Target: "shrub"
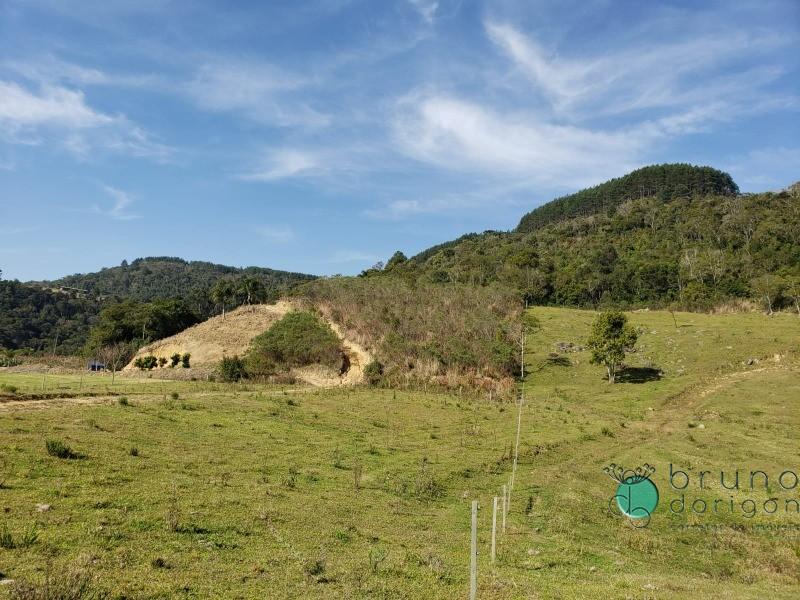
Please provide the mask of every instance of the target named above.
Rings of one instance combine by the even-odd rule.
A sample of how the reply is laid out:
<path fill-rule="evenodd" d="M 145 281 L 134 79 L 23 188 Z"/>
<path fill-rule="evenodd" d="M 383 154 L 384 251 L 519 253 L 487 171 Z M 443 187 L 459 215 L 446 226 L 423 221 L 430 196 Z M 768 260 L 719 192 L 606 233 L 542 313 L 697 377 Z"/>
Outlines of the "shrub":
<path fill-rule="evenodd" d="M 69 446 L 58 440 L 46 440 L 46 447 L 47 453 L 51 456 L 63 459 L 73 459 L 80 458 L 78 454 L 72 450 Z"/>
<path fill-rule="evenodd" d="M 137 447 L 131 447 L 129 451 L 129 455 L 133 457 L 138 457 L 139 455 L 139 451 Z"/>
<path fill-rule="evenodd" d="M 123 396 L 118 399 L 118 404 L 121 406 L 126 407 L 130 406 L 130 403 L 127 397 Z"/>
<path fill-rule="evenodd" d="M 181 355 L 178 353 L 174 353 L 170 358 L 170 368 L 174 368 L 180 363 L 181 359 Z"/>
<path fill-rule="evenodd" d="M 190 368 L 190 357 L 191 357 L 190 353 L 186 353 L 181 356 L 181 363 L 183 368 Z"/>
<path fill-rule="evenodd" d="M 158 364 L 159 368 L 164 368 L 168 361 L 167 360 L 165 357 L 159 357 L 158 360 Z"/>
<path fill-rule="evenodd" d="M 364 369 L 364 376 L 367 382 L 371 385 L 378 385 L 381 381 L 383 377 L 384 368 L 383 364 L 376 360 L 372 360 Z"/>
<path fill-rule="evenodd" d="M 637 342 L 637 331 L 627 322 L 627 318 L 622 312 L 614 311 L 600 313 L 593 323 L 590 337 L 586 345 L 592 352 L 591 363 L 605 365 L 609 382 L 614 383 L 616 375 L 627 351 Z"/>
<path fill-rule="evenodd" d="M 239 356 L 235 355 L 230 357 L 223 357 L 222 361 L 219 364 L 217 370 L 219 376 L 219 380 L 225 382 L 236 382 L 246 377 L 246 372 L 245 363 Z"/>
<path fill-rule="evenodd" d="M 151 370 L 156 367 L 158 363 L 158 359 L 152 355 L 137 358 L 134 362 L 134 366 L 142 370 Z"/>
<path fill-rule="evenodd" d="M 171 391 L 170 397 L 174 400 L 180 399 L 179 398 L 179 394 L 177 391 L 173 391 L 172 393 Z"/>
<path fill-rule="evenodd" d="M 0 385 L 0 391 L 6 392 L 11 394 L 15 394 L 16 393 L 18 388 L 16 386 L 9 384 L 4 383 Z"/>
<path fill-rule="evenodd" d="M 342 352 L 339 338 L 329 327 L 316 316 L 309 312 L 298 311 L 289 313 L 265 332 L 254 339 L 246 360 L 247 372 L 256 376 L 266 376 L 282 370 L 318 363 L 337 369 L 342 367 Z"/>

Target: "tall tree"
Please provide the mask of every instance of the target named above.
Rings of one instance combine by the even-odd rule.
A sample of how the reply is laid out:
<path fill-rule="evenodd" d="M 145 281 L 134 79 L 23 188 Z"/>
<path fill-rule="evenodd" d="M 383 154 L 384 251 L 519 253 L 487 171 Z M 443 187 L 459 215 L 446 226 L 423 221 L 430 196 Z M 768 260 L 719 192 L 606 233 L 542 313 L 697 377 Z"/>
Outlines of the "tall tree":
<path fill-rule="evenodd" d="M 617 372 L 624 359 L 626 350 L 631 348 L 635 345 L 637 338 L 636 330 L 627 322 L 627 318 L 622 312 L 616 311 L 602 312 L 595 320 L 592 326 L 590 337 L 587 344 L 592 353 L 591 360 L 592 364 L 601 364 L 606 366 L 609 383 L 614 383 Z"/>
<path fill-rule="evenodd" d="M 231 302 L 235 296 L 236 290 L 232 281 L 228 279 L 220 279 L 214 286 L 211 291 L 211 296 L 213 301 L 222 306 L 222 316 L 224 321 L 227 304 Z"/>
<path fill-rule="evenodd" d="M 254 277 L 249 276 L 245 276 L 238 280 L 239 291 L 248 306 L 255 302 L 262 302 L 265 295 L 265 290 L 264 286 L 260 280 Z"/>

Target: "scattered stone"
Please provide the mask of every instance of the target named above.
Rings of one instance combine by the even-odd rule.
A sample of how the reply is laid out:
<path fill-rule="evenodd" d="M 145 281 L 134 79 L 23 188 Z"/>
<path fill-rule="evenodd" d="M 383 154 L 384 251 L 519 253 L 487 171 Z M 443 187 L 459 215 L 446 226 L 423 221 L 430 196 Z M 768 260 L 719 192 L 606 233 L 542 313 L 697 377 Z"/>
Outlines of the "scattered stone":
<path fill-rule="evenodd" d="M 1 580 L 0 581 L 0 585 L 9 585 L 14 583 L 14 580 L 12 579 L 3 579 Z"/>
<path fill-rule="evenodd" d="M 653 590 L 657 589 L 655 585 L 651 583 L 648 583 L 644 585 L 642 587 L 643 590 Z"/>
<path fill-rule="evenodd" d="M 701 424 L 698 424 L 697 428 L 700 429 L 705 429 L 705 425 L 703 423 L 699 423 Z"/>
<path fill-rule="evenodd" d="M 36 504 L 36 508 L 38 512 L 46 512 L 50 511 L 52 507 L 51 506 L 50 504 Z"/>
<path fill-rule="evenodd" d="M 574 344 L 571 342 L 565 342 L 556 342 L 555 346 L 559 352 L 569 353 L 570 352 L 580 352 L 584 350 L 584 347 L 579 345 Z"/>

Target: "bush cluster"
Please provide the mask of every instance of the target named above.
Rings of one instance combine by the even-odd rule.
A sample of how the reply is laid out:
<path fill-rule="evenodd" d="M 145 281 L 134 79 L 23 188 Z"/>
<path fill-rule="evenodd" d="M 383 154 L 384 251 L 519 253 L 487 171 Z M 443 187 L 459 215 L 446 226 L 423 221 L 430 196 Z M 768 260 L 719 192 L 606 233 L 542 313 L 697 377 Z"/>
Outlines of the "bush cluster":
<path fill-rule="evenodd" d="M 289 312 L 268 330 L 255 338 L 245 359 L 246 372 L 252 377 L 266 377 L 292 368 L 315 364 L 321 364 L 340 370 L 342 363 L 342 352 L 340 340 L 330 327 L 311 312 L 303 311 Z"/>

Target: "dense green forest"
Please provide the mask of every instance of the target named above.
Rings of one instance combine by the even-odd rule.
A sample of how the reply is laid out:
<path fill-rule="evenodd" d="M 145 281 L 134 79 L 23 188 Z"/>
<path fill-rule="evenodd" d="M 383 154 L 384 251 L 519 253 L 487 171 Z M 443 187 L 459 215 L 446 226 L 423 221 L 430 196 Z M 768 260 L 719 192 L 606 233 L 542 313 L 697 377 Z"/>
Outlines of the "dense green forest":
<path fill-rule="evenodd" d="M 210 296 L 210 290 L 219 280 L 249 277 L 259 280 L 269 298 L 274 298 L 297 283 L 313 279 L 313 276 L 258 267 L 239 268 L 199 261 L 191 261 L 170 257 L 150 257 L 137 259 L 129 263 L 125 260 L 120 266 L 102 269 L 94 273 L 70 275 L 55 281 L 43 283 L 49 286 L 63 286 L 85 290 L 92 296 L 106 298 L 130 299 L 140 302 L 149 302 L 160 299 L 179 298 L 186 300 L 201 317 L 206 318 L 216 312 L 217 308 Z M 230 305 L 234 306 L 243 303 L 244 299 L 232 298 Z"/>
<path fill-rule="evenodd" d="M 256 267 L 238 268 L 198 261 L 188 262 L 178 258 L 156 257 L 139 259 L 94 273 L 73 275 L 55 281 L 23 283 L 15 281 L 0 281 L 0 349 L 73 354 L 85 349 L 90 351 L 111 343 L 124 342 L 132 347 L 169 335 L 221 311 L 247 303 L 273 300 L 299 283 L 313 280 L 314 276 Z"/>
<path fill-rule="evenodd" d="M 15 281 L 0 281 L 0 349 L 25 349 L 36 352 L 55 352 L 61 354 L 73 354 L 78 352 L 86 342 L 90 326 L 95 322 L 101 306 L 92 299 L 78 298 L 73 295 L 55 292 Z"/>
<path fill-rule="evenodd" d="M 765 309 L 797 306 L 800 271 L 800 195 L 795 185 L 786 192 L 743 195 L 713 195 L 673 198 L 670 202 L 654 196 L 625 201 L 611 211 L 549 223 L 529 232 L 488 232 L 464 236 L 458 240 L 432 248 L 390 269 L 367 271 L 365 275 L 397 275 L 426 282 L 456 282 L 480 286 L 499 283 L 510 287 L 529 303 L 580 306 L 679 306 L 691 309 L 706 309 L 735 298 L 748 298 L 763 302 Z"/>
<path fill-rule="evenodd" d="M 614 210 L 621 204 L 629 200 L 653 197 L 662 202 L 667 202 L 677 198 L 703 197 L 708 195 L 731 196 L 738 194 L 739 189 L 729 174 L 709 167 L 699 167 L 687 164 L 664 164 L 644 167 L 630 173 L 576 193 L 558 198 L 539 207 L 523 216 L 516 230 L 522 233 L 530 232 L 549 224 L 576 217 L 592 215 Z"/>

